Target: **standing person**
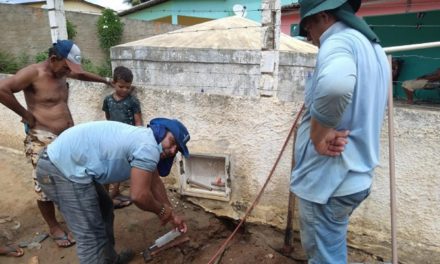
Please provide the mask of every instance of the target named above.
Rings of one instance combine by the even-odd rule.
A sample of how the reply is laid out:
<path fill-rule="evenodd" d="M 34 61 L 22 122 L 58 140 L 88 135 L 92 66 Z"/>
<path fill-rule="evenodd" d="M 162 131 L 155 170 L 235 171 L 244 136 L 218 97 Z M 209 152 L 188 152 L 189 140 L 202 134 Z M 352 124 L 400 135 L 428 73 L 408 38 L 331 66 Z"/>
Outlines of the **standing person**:
<path fill-rule="evenodd" d="M 105 113 L 106 120 L 116 121 L 137 126 L 142 126 L 143 124 L 140 104 L 137 98 L 132 95 L 133 87 L 132 88 L 133 75 L 130 69 L 123 66 L 119 66 L 114 69 L 113 76 L 113 81 L 112 83 L 115 89 L 114 93 L 104 98 L 102 109 Z M 109 191 L 110 196 L 113 200 L 114 208 L 117 209 L 125 207 L 131 204 L 129 197 L 121 194 L 119 189 L 120 183 L 114 183 L 106 187 Z"/>
<path fill-rule="evenodd" d="M 330 263 L 335 264 L 347 262 L 346 235 L 350 216 L 355 208 L 369 195 L 373 177 L 373 170 L 378 165 L 379 157 L 380 134 L 386 107 L 390 71 L 386 56 L 377 37 L 363 20 L 355 15 L 361 4 L 361 0 L 300 0 L 300 35 L 305 36 L 319 47 L 315 69 L 313 74 L 306 84 L 305 93 L 305 102 L 306 110 L 299 128 L 295 149 L 296 165 L 292 173 L 291 189 L 299 198 L 299 209 L 301 242 L 307 254 L 309 263 Z"/>
<path fill-rule="evenodd" d="M 49 50 L 48 59 L 43 62 L 30 65 L 20 70 L 14 75 L 0 81 L 0 102 L 21 117 L 26 129 L 25 152 L 35 169 L 39 151 L 58 136 L 62 132 L 74 124 L 68 104 L 68 85 L 66 81 L 67 77 L 85 81 L 99 82 L 112 85 L 100 76 L 83 71 L 81 67 L 81 55 L 79 47 L 69 40 L 59 40 Z M 75 243 L 71 235 L 63 230 L 55 216 L 54 204 L 43 194 L 33 171 L 34 187 L 37 197 L 37 204 L 42 216 L 49 227 L 49 234 L 59 247 L 68 247 Z M 14 94 L 23 91 L 27 109 L 18 102 Z"/>
<path fill-rule="evenodd" d="M 173 163 L 161 162 L 174 158 L 178 150 L 186 157 L 190 156 L 186 145 L 190 138 L 188 131 L 182 123 L 175 119 L 157 118 L 150 121 L 150 127 L 138 127 L 112 121 L 98 121 L 78 125 L 65 131 L 41 154 L 37 164 L 37 177 L 45 193 L 56 203 L 65 219 L 68 226 L 73 233 L 77 241 L 77 253 L 81 264 L 125 263 L 132 257 L 128 254 L 117 255 L 114 249 L 113 221 L 114 217 L 112 200 L 102 185 L 131 179 L 130 198 L 136 206 L 143 210 L 155 213 L 164 225 L 170 222 L 183 233 L 188 229 L 181 217 L 174 213 L 163 183 L 159 176 L 168 175 Z"/>

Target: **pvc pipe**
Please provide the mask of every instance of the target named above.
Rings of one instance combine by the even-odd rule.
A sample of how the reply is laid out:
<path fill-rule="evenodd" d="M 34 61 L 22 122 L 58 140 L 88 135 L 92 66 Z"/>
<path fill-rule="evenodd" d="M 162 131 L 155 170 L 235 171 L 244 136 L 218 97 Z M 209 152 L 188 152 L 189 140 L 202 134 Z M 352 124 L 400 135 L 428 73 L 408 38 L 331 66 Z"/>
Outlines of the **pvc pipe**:
<path fill-rule="evenodd" d="M 406 45 L 389 47 L 383 48 L 386 53 L 396 52 L 403 51 L 419 49 L 423 49 L 430 48 L 440 47 L 440 41 L 436 41 L 438 42 L 429 42 L 425 43 L 415 44 Z"/>

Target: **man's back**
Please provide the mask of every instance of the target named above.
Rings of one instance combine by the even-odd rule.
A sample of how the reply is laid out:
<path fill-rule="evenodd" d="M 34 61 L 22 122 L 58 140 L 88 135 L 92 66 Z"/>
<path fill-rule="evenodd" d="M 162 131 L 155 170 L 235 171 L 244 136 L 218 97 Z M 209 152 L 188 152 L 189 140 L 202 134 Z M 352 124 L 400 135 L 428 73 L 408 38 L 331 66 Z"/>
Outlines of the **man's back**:
<path fill-rule="evenodd" d="M 88 183 L 95 181 L 104 184 L 123 181 L 128 179 L 131 167 L 136 167 L 140 169 L 153 172 L 155 169 L 159 160 L 162 149 L 156 141 L 151 128 L 133 126 L 119 122 L 111 121 L 96 121 L 77 125 L 65 131 L 53 142 L 47 147 L 47 152 L 51 160 L 60 171 L 70 180 L 79 183 Z"/>

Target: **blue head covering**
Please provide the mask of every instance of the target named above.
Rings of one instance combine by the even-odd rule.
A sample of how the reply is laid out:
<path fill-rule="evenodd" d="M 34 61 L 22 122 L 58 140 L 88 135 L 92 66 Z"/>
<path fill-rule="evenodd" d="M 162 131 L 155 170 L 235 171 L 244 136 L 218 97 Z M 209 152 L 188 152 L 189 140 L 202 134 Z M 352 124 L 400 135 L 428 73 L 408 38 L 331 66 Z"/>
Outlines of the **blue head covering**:
<path fill-rule="evenodd" d="M 175 119 L 157 118 L 151 120 L 149 126 L 152 130 L 157 143 L 160 144 L 166 135 L 167 131 L 170 131 L 173 135 L 179 148 L 179 150 L 185 157 L 189 157 L 189 151 L 185 144 L 189 141 L 190 137 L 189 133 L 184 125 L 179 121 Z M 169 175 L 171 169 L 174 161 L 174 157 L 168 157 L 170 158 L 160 159 L 160 160 L 157 166 L 158 171 L 160 176 L 165 176 Z"/>

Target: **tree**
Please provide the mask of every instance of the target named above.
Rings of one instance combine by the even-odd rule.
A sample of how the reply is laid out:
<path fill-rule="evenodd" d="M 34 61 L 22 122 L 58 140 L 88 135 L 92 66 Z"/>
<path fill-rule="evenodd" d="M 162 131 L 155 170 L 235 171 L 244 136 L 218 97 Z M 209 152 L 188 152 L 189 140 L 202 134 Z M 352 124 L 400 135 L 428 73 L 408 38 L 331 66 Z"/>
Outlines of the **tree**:
<path fill-rule="evenodd" d="M 133 6 L 135 6 L 142 3 L 150 1 L 148 0 L 123 0 L 124 3 L 131 4 Z"/>

